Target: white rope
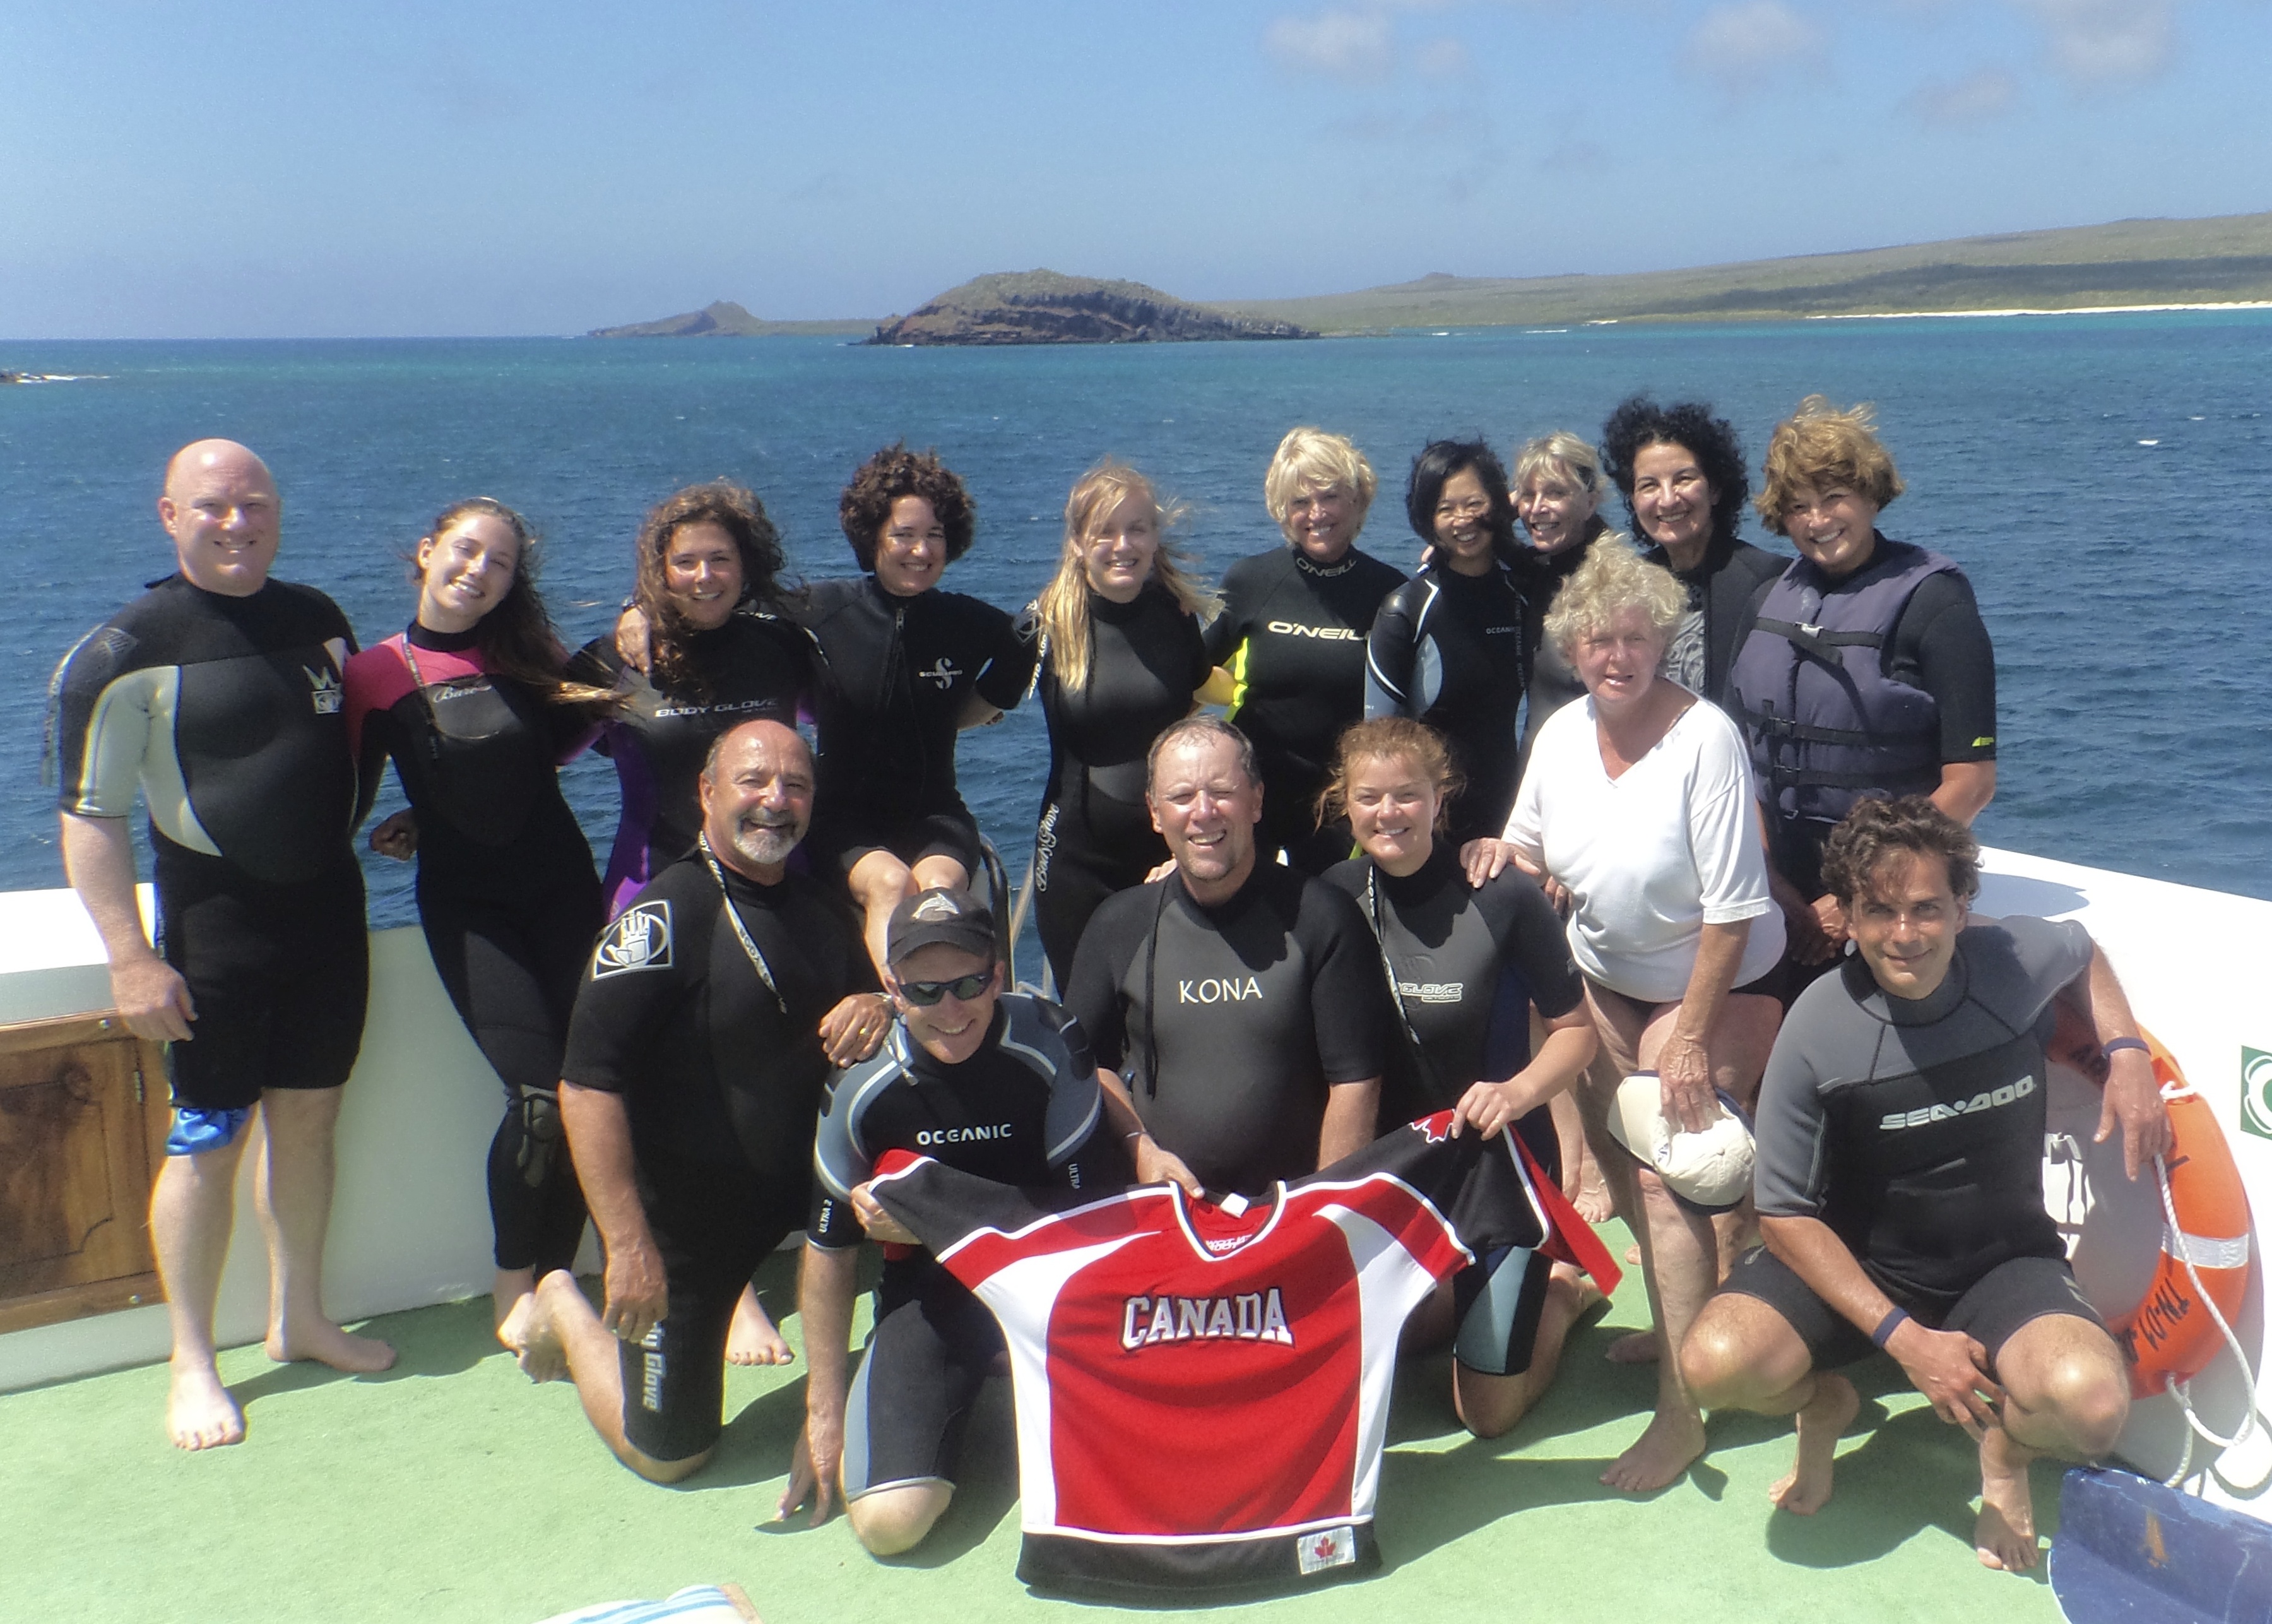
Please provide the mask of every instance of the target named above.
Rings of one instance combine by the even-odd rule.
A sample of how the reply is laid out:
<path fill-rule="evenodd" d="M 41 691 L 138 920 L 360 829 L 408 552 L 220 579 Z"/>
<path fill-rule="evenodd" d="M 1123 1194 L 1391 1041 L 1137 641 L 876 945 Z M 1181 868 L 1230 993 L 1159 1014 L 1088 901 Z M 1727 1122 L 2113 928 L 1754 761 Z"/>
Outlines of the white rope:
<path fill-rule="evenodd" d="M 2231 1438 L 2223 1437 L 2203 1423 L 2190 1399 L 2190 1380 L 2181 1382 L 2172 1373 L 2165 1377 L 2165 1391 L 2176 1398 L 2188 1424 L 2179 1465 L 2164 1485 L 2176 1489 L 2190 1475 L 2196 1436 L 2223 1451 L 2238 1448 L 2253 1434 L 2258 1420 L 2256 1380 L 2238 1339 L 2205 1286 L 2191 1255 L 2193 1249 L 2175 1212 L 2165 1157 L 2157 1154 L 2155 1164 L 2168 1231 L 2198 1298 L 2220 1330 L 2240 1370 L 2247 1403 L 2242 1424 Z M 2190 1088 L 2167 1087 L 2162 1091 L 2164 1101 L 2192 1097 L 2196 1091 Z"/>

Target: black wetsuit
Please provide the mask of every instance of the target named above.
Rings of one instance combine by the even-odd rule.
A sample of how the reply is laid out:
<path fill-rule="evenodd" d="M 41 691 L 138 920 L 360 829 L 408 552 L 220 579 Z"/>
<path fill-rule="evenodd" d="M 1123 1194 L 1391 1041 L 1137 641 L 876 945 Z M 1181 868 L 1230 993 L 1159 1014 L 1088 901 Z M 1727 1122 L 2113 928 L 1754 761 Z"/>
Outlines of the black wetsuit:
<path fill-rule="evenodd" d="M 812 644 L 799 626 L 775 616 L 744 610 L 715 630 L 694 632 L 684 640 L 686 677 L 660 691 L 648 675 L 624 664 L 611 632 L 592 641 L 579 654 L 572 673 L 579 682 L 618 690 L 623 701 L 600 746 L 614 760 L 621 784 L 622 811 L 605 879 L 610 913 L 620 909 L 639 887 L 691 849 L 701 823 L 695 786 L 710 745 L 719 734 L 749 720 L 773 719 L 793 726 L 813 686 Z"/>
<path fill-rule="evenodd" d="M 330 599 L 310 587 L 273 580 L 243 598 L 206 592 L 176 574 L 161 581 L 71 650 L 56 676 L 62 811 L 86 818 L 127 818 L 138 786 L 148 805 L 162 953 L 187 983 L 199 1016 L 191 1040 L 169 1048 L 174 1094 L 180 1105 L 213 1111 L 250 1108 L 265 1088 L 331 1088 L 345 1082 L 359 1048 L 369 982 L 362 878 L 348 843 L 355 807 L 355 781 L 343 700 L 343 665 L 355 643 L 348 622 Z"/>
<path fill-rule="evenodd" d="M 1829 1227 L 1885 1293 L 1932 1326 L 1967 1328 L 1990 1351 L 2036 1312 L 2090 1313 L 2074 1292 L 2062 1239 L 2043 1205 L 2046 1059 L 2059 992 L 2089 969 L 2092 943 L 2080 924 L 2012 917 L 1962 932 L 1945 982 L 1922 1000 L 1887 997 L 1857 955 L 1811 985 L 1795 1000 L 1771 1054 L 1758 1101 L 1755 1199 L 1761 1218 L 1813 1217 Z M 1802 1332 L 1821 1363 L 1869 1349 L 1860 1332 L 1825 1309 L 1787 1266 L 1762 1253 L 1740 1262 L 1726 1287 L 1768 1300 Z"/>
<path fill-rule="evenodd" d="M 1568 1014 L 1583 998 L 1583 983 L 1570 954 L 1562 922 L 1535 882 L 1512 865 L 1479 889 L 1469 886 L 1454 849 L 1440 840 L 1422 869 L 1402 879 L 1378 870 L 1370 857 L 1355 858 L 1330 871 L 1326 879 L 1351 894 L 1371 924 L 1396 979 L 1405 1022 L 1419 1044 L 1416 1056 L 1409 1040 L 1394 1045 L 1383 1087 L 1382 1121 L 1405 1121 L 1454 1104 L 1478 1079 L 1503 1082 L 1529 1059 L 1529 1008 L 1534 1002 L 1549 1021 Z M 1523 1135 L 1542 1165 L 1558 1171 L 1558 1150 L 1548 1111 L 1543 1107 L 1522 1119 Z"/>
<path fill-rule="evenodd" d="M 1532 551 L 1519 555 L 1514 573 L 1525 605 L 1525 654 L 1528 662 L 1524 674 L 1525 710 L 1518 761 L 1520 768 L 1527 766 L 1536 731 L 1546 718 L 1566 704 L 1585 696 L 1585 689 L 1573 667 L 1545 633 L 1544 622 L 1562 586 L 1584 561 L 1593 543 L 1606 538 L 1618 546 L 1624 543 L 1607 532 L 1551 556 Z"/>
<path fill-rule="evenodd" d="M 1329 1086 L 1380 1076 L 1390 1049 L 1391 1014 L 1371 933 L 1345 892 L 1277 864 L 1259 863 L 1244 887 L 1223 905 L 1203 909 L 1190 898 L 1178 874 L 1110 898 L 1096 912 L 1077 954 L 1065 1003 L 1088 1035 L 1098 1065 L 1125 1074 L 1139 1114 L 1161 1147 L 1181 1157 L 1210 1190 L 1252 1195 L 1316 1169 Z"/>
<path fill-rule="evenodd" d="M 1673 572 L 1688 594 L 1688 614 L 1668 650 L 1665 674 L 1729 711 L 1741 724 L 1740 711 L 1726 692 L 1735 655 L 1748 634 L 1758 601 L 1791 560 L 1738 539 L 1715 536 L 1694 570 Z M 1651 544 L 1641 554 L 1647 561 L 1672 568 L 1663 548 Z"/>
<path fill-rule="evenodd" d="M 572 1263 L 586 1218 L 581 1193 L 561 1143 L 557 1097 L 568 1022 L 591 942 L 605 915 L 589 848 L 559 789 L 556 763 L 581 746 L 594 729 L 587 718 L 485 668 L 477 630 L 445 634 L 415 625 L 351 658 L 346 672 L 348 722 L 360 763 L 363 812 L 377 794 L 385 760 L 391 757 L 418 823 L 416 894 L 422 929 L 443 986 L 506 1091 L 507 1106 L 489 1152 L 488 1179 L 497 1268 L 547 1272 Z"/>
<path fill-rule="evenodd" d="M 1047 722 L 1052 757 L 1037 826 L 1034 866 L 1035 916 L 1039 934 L 1058 986 L 1068 983 L 1075 949 L 1089 918 L 1108 895 L 1136 885 L 1169 854 L 1154 827 L 1144 798 L 1147 752 L 1162 730 L 1188 715 L 1211 670 L 1198 621 L 1158 585 L 1150 585 L 1125 606 L 1091 592 L 1091 649 L 1087 684 L 1077 692 L 1064 688 L 1048 655 L 1042 659 L 1036 689 Z"/>
<path fill-rule="evenodd" d="M 849 1201 L 850 1191 L 871 1178 L 875 1160 L 893 1149 L 918 1153 L 962 1171 L 1008 1185 L 1102 1196 L 1119 1193 L 1133 1172 L 1102 1109 L 1102 1089 L 1081 1029 L 1055 1004 L 1025 994 L 1001 996 L 988 1037 L 970 1058 L 951 1066 L 927 1053 L 897 1024 L 878 1054 L 832 1080 L 812 1148 L 816 1191 L 807 1231 L 811 1245 L 827 1251 L 857 1246 L 866 1237 Z M 874 1332 L 848 1399 L 842 1474 L 847 1501 L 877 1489 L 912 1481 L 953 1478 L 960 1420 L 1003 1346 L 998 1326 L 977 1298 L 921 1248 L 891 1246 L 874 1299 Z"/>
<path fill-rule="evenodd" d="M 796 873 L 765 887 L 721 864 L 725 893 L 699 851 L 668 866 L 602 934 L 577 999 L 562 1074 L 572 1085 L 620 1095 L 629 1119 L 639 1194 L 668 1276 L 669 1314 L 644 1343 L 623 1348 L 625 1433 L 638 1448 L 659 1460 L 684 1459 L 713 1445 L 720 1431 L 722 1360 L 733 1308 L 756 1266 L 804 1221 L 810 1197 L 812 1133 L 830 1067 L 818 1038 L 818 1023 L 841 999 L 876 985 L 858 932 L 835 887 Z M 727 893 L 773 984 L 768 987 L 724 912 Z"/>
<path fill-rule="evenodd" d="M 870 849 L 886 849 L 910 865 L 929 855 L 952 856 L 975 882 L 982 872 L 978 832 L 955 784 L 955 746 L 961 719 L 971 696 L 1005 711 L 1020 702 L 1032 673 L 1033 648 L 1019 637 L 1012 616 L 978 599 L 935 588 L 906 599 L 891 595 L 871 576 L 815 583 L 798 612 L 824 655 L 818 696 L 818 782 L 810 848 L 816 862 L 848 868 Z"/>
<path fill-rule="evenodd" d="M 1350 852 L 1345 828 L 1319 831 L 1315 807 L 1340 731 L 1364 715 L 1366 640 L 1382 600 L 1406 579 L 1396 569 L 1354 549 L 1332 566 L 1319 566 L 1292 545 L 1234 562 L 1223 577 L 1224 611 L 1207 628 L 1207 650 L 1211 662 L 1229 670 L 1235 688 L 1226 715 L 1252 739 L 1265 787 L 1263 818 L 1256 834 L 1259 861 L 1269 864 L 1282 849 L 1290 864 L 1316 874 Z"/>
<path fill-rule="evenodd" d="M 1498 837 L 1512 807 L 1517 782 L 1519 709 L 1528 660 L 1525 637 L 1524 604 L 1513 572 L 1495 561 L 1487 574 L 1475 577 L 1431 566 L 1382 601 L 1368 640 L 1365 716 L 1402 715 L 1424 721 L 1445 737 L 1467 784 L 1449 808 L 1450 838 L 1455 846 L 1481 836 Z"/>

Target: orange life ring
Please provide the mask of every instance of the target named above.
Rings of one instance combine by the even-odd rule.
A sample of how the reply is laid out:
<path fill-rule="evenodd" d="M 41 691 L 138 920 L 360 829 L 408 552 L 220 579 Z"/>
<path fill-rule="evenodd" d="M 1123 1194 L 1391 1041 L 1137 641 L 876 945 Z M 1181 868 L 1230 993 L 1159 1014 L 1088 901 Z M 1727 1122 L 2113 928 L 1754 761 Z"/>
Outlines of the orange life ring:
<path fill-rule="evenodd" d="M 2164 1223 L 2155 1275 L 2139 1306 L 2109 1323 L 2131 1364 L 2134 1397 L 2158 1396 L 2171 1381 L 2185 1382 L 2207 1366 L 2223 1346 L 2223 1336 L 2194 1286 L 2194 1276 L 2229 1324 L 2238 1319 L 2247 1283 L 2252 1225 L 2245 1186 L 2211 1106 L 2187 1086 L 2172 1054 L 2151 1033 L 2145 1034 L 2156 1081 L 2163 1088 L 2174 1141 L 2164 1162 L 2176 1231 Z"/>

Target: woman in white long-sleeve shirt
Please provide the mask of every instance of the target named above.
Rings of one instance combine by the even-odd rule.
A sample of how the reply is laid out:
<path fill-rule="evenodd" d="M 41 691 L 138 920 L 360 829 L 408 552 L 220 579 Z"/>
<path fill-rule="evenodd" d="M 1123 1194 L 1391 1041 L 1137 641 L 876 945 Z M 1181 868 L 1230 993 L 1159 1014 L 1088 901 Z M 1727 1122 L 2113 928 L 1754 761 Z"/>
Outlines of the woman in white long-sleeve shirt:
<path fill-rule="evenodd" d="M 1709 1216 L 1680 1202 L 1606 1134 L 1614 1088 L 1636 1069 L 1659 1074 L 1665 1116 L 1673 1127 L 1702 1128 L 1718 1113 L 1715 1089 L 1746 1104 L 1755 1093 L 1779 1021 L 1779 1005 L 1757 984 L 1771 975 L 1783 951 L 1782 920 L 1772 900 L 1749 766 L 1741 736 L 1722 711 L 1657 672 L 1666 645 L 1685 607 L 1685 593 L 1670 573 L 1619 547 L 1596 548 L 1558 595 L 1545 630 L 1584 680 L 1588 699 L 1558 710 L 1542 726 L 1498 852 L 1475 851 L 1471 868 L 1507 857 L 1569 895 L 1569 937 L 1607 1058 L 1581 1097 L 1594 1150 L 1637 1231 L 1656 1327 L 1659 1388 L 1654 1422 L 1603 1476 L 1611 1486 L 1645 1493 L 1670 1484 L 1704 1448 L 1704 1429 L 1671 1354 L 1718 1276 L 1718 1249 Z"/>

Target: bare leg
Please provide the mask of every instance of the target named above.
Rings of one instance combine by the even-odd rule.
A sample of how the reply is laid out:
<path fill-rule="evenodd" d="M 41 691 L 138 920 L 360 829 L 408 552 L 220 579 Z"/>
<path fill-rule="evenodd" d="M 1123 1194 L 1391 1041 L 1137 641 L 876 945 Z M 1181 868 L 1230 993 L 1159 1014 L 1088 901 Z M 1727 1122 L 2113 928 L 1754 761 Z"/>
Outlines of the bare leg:
<path fill-rule="evenodd" d="M 574 1383 L 587 1418 L 617 1459 L 644 1479 L 662 1484 L 675 1483 L 692 1474 L 710 1459 L 709 1448 L 684 1460 L 661 1461 L 646 1456 L 628 1441 L 624 1432 L 621 1352 L 618 1340 L 602 1327 L 572 1274 L 557 1269 L 539 1282 L 527 1320 L 527 1335 L 521 1366 L 537 1382 L 556 1380 L 564 1373 Z"/>
<path fill-rule="evenodd" d="M 794 1362 L 795 1355 L 767 1313 L 753 1284 L 745 1286 L 736 1303 L 730 1324 L 726 1356 L 727 1364 L 744 1366 L 784 1366 Z"/>
<path fill-rule="evenodd" d="M 194 1450 L 235 1443 L 245 1436 L 243 1413 L 220 1380 L 215 1363 L 213 1328 L 218 1291 L 230 1239 L 235 1178 L 246 1136 L 242 1134 L 228 1146 L 192 1156 L 167 1157 L 153 1185 L 150 1211 L 151 1232 L 168 1307 L 172 1344 L 167 1426 L 176 1446 Z"/>
<path fill-rule="evenodd" d="M 953 1486 L 944 1483 L 921 1483 L 878 1490 L 846 1504 L 847 1518 L 856 1538 L 873 1556 L 890 1556 L 903 1553 L 922 1543 L 952 1501 Z"/>
<path fill-rule="evenodd" d="M 1715 1296 L 1700 1313 L 1681 1348 L 1680 1363 L 1693 1399 L 1706 1410 L 1738 1409 L 1765 1416 L 1795 1415 L 1797 1448 L 1792 1470 L 1771 1487 L 1768 1497 L 1780 1508 L 1797 1515 L 1812 1515 L 1831 1498 L 1836 1443 L 1859 1408 L 1858 1396 L 1846 1379 L 1834 1373 L 1812 1371 L 1807 1347 L 1781 1314 L 1759 1299 L 1735 1293 Z"/>
<path fill-rule="evenodd" d="M 863 939 L 879 976 L 886 971 L 886 934 L 890 916 L 899 903 L 919 889 L 909 869 L 887 850 L 875 849 L 862 855 L 847 877 L 849 887 L 863 915 Z"/>
<path fill-rule="evenodd" d="M 1565 1171 L 1564 1192 L 1581 1217 L 1590 1224 L 1603 1224 L 1615 1215 L 1615 1204 L 1608 1184 L 1588 1147 L 1580 1108 L 1572 1095 L 1559 1095 L 1550 1104 Z"/>
<path fill-rule="evenodd" d="M 1555 1263 L 1548 1285 L 1528 1370 L 1515 1376 L 1491 1376 L 1453 1363 L 1453 1396 L 1455 1411 L 1472 1434 L 1481 1438 L 1499 1437 L 1513 1428 L 1552 1384 L 1569 1331 L 1578 1318 L 1603 1297 L 1597 1287 L 1566 1264 Z"/>
<path fill-rule="evenodd" d="M 2078 1315 L 2052 1314 L 2030 1321 L 2010 1337 L 1996 1355 L 1996 1374 L 2007 1391 L 2002 1426 L 1987 1430 L 1981 1439 L 1982 1505 L 1975 1536 L 1977 1555 L 1985 1567 L 2015 1572 L 2031 1569 L 2038 1557 L 2028 1467 L 2041 1454 L 2088 1463 L 2111 1451 L 2126 1419 L 2129 1398 L 2126 1371 L 2119 1350 L 2104 1331 Z"/>
<path fill-rule="evenodd" d="M 493 1324 L 497 1340 L 504 1347 L 517 1352 L 520 1347 L 534 1283 L 533 1269 L 497 1269 L 493 1279 Z"/>
<path fill-rule="evenodd" d="M 367 1373 L 385 1370 L 394 1363 L 394 1350 L 385 1342 L 348 1333 L 324 1314 L 321 1301 L 321 1269 L 334 1180 L 333 1133 L 342 1090 L 332 1089 L 269 1089 L 264 1093 L 261 1114 L 265 1131 L 256 1171 L 258 1208 L 268 1244 L 271 1270 L 271 1305 L 266 1351 L 277 1361 L 314 1359 L 347 1373 Z"/>

